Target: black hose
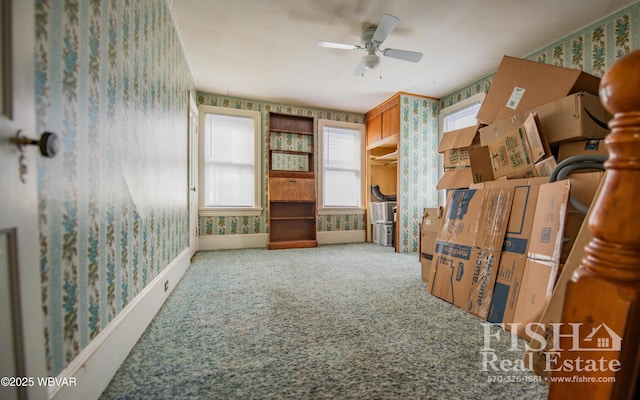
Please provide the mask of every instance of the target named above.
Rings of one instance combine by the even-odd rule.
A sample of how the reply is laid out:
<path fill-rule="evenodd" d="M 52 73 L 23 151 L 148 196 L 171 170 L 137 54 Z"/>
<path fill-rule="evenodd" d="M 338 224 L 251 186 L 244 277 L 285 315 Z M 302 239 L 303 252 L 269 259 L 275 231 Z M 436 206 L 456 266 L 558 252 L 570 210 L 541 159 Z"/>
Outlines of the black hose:
<path fill-rule="evenodd" d="M 378 201 L 383 202 L 393 202 L 397 201 L 397 195 L 386 195 L 382 194 L 380 190 L 379 185 L 371 185 L 371 190 L 372 194 Z"/>
<path fill-rule="evenodd" d="M 549 183 L 558 180 L 566 179 L 571 172 L 581 169 L 596 169 L 605 170 L 604 163 L 608 158 L 608 156 L 600 155 L 577 155 L 566 159 L 559 163 L 555 169 L 552 172 L 549 178 Z M 586 214 L 588 211 L 588 207 L 575 199 L 573 196 L 570 196 L 569 201 L 571 205 L 580 212 Z"/>

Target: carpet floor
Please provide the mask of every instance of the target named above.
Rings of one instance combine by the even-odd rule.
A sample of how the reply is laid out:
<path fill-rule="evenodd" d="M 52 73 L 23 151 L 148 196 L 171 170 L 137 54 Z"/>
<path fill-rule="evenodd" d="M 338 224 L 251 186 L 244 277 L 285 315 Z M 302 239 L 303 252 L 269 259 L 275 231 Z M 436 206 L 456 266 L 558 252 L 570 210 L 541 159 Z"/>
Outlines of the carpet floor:
<path fill-rule="evenodd" d="M 397 254 L 390 248 L 367 244 L 324 245 L 313 249 L 274 250 L 254 249 L 197 252 L 187 272 L 142 336 L 103 393 L 101 399 L 491 399 L 542 399 L 547 397 L 547 387 L 528 371 L 504 372 L 483 368 L 485 333 L 484 321 L 428 294 L 421 279 L 417 254 Z M 490 346 L 499 360 L 520 361 L 524 352 L 524 342 L 518 339 L 517 349 L 512 346 L 511 334 L 491 326 Z"/>

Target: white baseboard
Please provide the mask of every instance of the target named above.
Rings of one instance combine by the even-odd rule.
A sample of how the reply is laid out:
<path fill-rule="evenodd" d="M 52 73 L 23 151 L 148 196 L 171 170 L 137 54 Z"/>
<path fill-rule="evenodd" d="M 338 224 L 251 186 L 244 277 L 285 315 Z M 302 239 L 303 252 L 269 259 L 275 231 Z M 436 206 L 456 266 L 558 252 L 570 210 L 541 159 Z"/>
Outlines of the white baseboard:
<path fill-rule="evenodd" d="M 190 264 L 191 250 L 187 248 L 177 257 L 118 314 L 80 353 L 57 377 L 58 379 L 67 378 L 67 382 L 75 381 L 77 386 L 56 386 L 49 390 L 48 395 L 49 399 L 79 400 L 98 399 L 118 369 L 160 308 L 183 276 Z M 168 291 L 163 287 L 168 281 Z"/>
<path fill-rule="evenodd" d="M 348 231 L 318 231 L 316 235 L 317 239 L 319 245 L 328 244 L 353 243 L 361 242 L 365 242 L 365 230 L 350 230 Z"/>
<path fill-rule="evenodd" d="M 268 234 L 264 233 L 265 234 L 248 234 L 226 235 L 220 235 L 198 236 L 198 250 L 213 250 L 230 249 L 253 248 L 266 248 L 268 239 Z"/>
<path fill-rule="evenodd" d="M 218 235 L 200 236 L 198 239 L 198 250 L 212 250 L 231 249 L 254 248 L 266 248 L 268 240 L 268 234 L 241 234 L 239 235 Z M 356 242 L 365 242 L 365 230 L 351 230 L 349 231 L 318 231 L 316 235 L 317 239 L 319 245 L 326 244 L 353 243 Z"/>

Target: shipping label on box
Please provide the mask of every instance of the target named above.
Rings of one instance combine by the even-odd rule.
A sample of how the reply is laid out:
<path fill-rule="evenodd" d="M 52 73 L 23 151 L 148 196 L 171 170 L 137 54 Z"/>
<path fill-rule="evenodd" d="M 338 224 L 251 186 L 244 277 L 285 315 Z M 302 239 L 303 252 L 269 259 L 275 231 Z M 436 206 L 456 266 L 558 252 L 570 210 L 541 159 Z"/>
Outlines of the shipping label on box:
<path fill-rule="evenodd" d="M 485 320 L 489 313 L 491 301 L 493 293 L 499 266 L 500 255 L 500 251 L 492 250 L 478 250 L 473 267 L 470 285 L 469 286 L 469 296 L 466 309 L 469 312 Z"/>
<path fill-rule="evenodd" d="M 526 111 L 576 92 L 588 92 L 598 96 L 600 78 L 578 70 L 508 56 L 504 56 L 492 80 L 491 85 L 483 102 L 477 116 L 478 121 L 488 125 Z"/>
<path fill-rule="evenodd" d="M 604 138 L 599 140 L 589 140 L 563 143 L 558 146 L 558 163 L 572 156 L 585 155 L 603 156 L 608 157 L 608 150 L 606 147 Z"/>

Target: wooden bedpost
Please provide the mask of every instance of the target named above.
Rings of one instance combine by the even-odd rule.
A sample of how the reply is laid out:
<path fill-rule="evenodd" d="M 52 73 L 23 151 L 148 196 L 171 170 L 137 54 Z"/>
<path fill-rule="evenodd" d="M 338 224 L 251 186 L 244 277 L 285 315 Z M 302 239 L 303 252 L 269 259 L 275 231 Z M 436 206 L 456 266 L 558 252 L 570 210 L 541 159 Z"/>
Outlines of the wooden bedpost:
<path fill-rule="evenodd" d="M 550 382 L 549 399 L 639 399 L 638 375 L 640 363 L 638 354 L 640 339 L 640 50 L 636 50 L 620 59 L 607 71 L 600 84 L 600 97 L 603 104 L 614 116 L 609 125 L 611 132 L 606 139 L 610 159 L 605 163 L 607 172 L 601 193 L 594 203 L 592 214 L 589 220 L 589 228 L 594 238 L 586 247 L 582 263 L 568 283 L 560 328 L 558 358 L 548 362 L 554 378 L 563 377 L 574 381 L 569 383 Z M 574 371 L 567 371 L 571 365 Z M 577 371 L 579 365 L 583 371 Z"/>

